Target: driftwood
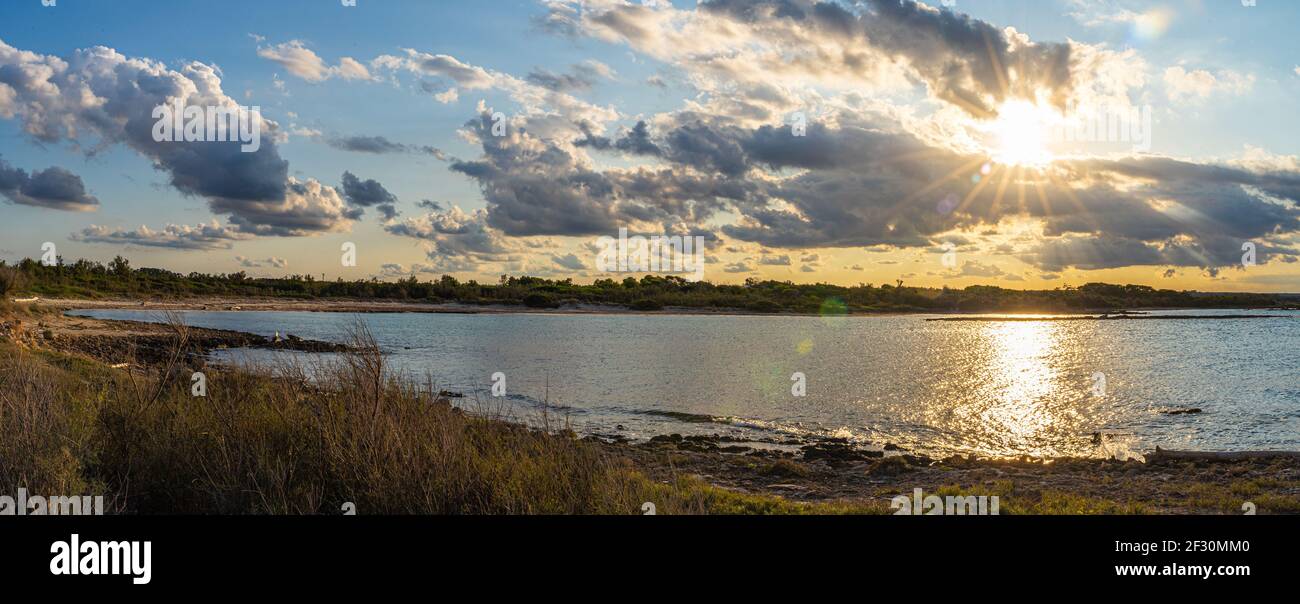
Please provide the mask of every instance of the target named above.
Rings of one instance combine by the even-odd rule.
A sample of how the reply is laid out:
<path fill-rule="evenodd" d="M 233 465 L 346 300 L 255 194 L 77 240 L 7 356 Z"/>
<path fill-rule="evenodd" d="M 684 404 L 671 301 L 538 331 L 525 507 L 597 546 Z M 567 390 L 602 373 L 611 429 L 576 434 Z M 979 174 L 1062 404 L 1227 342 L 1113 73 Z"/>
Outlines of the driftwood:
<path fill-rule="evenodd" d="M 1300 460 L 1300 452 L 1294 451 L 1249 451 L 1227 452 L 1210 452 L 1167 450 L 1156 447 L 1156 451 L 1145 456 L 1146 463 L 1155 463 L 1174 460 L 1181 461 L 1242 461 L 1279 458 Z"/>

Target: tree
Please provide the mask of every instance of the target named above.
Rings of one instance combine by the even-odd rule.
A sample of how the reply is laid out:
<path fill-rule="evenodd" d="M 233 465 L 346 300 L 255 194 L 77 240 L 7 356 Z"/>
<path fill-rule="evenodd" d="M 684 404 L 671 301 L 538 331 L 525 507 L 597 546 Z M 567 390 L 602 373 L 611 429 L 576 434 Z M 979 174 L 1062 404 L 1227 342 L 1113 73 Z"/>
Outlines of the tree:
<path fill-rule="evenodd" d="M 110 263 L 109 268 L 111 273 L 117 277 L 126 278 L 131 276 L 132 272 L 129 261 L 118 254 Z"/>

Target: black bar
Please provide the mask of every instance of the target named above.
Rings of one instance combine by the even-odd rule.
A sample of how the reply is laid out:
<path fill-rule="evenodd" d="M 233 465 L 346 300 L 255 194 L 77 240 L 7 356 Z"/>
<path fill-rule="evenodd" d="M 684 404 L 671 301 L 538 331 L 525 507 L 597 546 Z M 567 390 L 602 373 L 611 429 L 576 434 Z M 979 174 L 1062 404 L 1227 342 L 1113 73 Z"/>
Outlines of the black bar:
<path fill-rule="evenodd" d="M 249 589 L 264 583 L 289 583 L 318 589 L 346 585 L 427 588 L 432 576 L 458 581 L 481 577 L 521 586 L 562 576 L 621 576 L 657 567 L 669 582 L 697 573 L 808 580 L 869 580 L 880 585 L 929 585 L 939 572 L 948 580 L 969 580 L 967 595 L 983 591 L 977 586 L 1016 585 L 1021 579 L 1079 585 L 1171 589 L 1232 589 L 1292 581 L 1296 558 L 1291 543 L 1300 525 L 1300 516 L 1016 517 L 668 517 L 119 517 L 99 517 L 9 517 L 0 520 L 7 545 L 0 552 L 0 575 L 25 586 L 160 593 L 206 585 L 216 592 Z M 129 576 L 53 576 L 50 571 L 52 542 L 69 540 L 75 532 L 81 541 L 150 541 L 151 575 L 148 585 L 135 585 Z M 1151 565 L 1160 570 L 1169 565 L 1249 566 L 1249 576 L 1116 576 L 1116 565 Z M 1173 541 L 1180 551 L 1117 551 L 1117 542 L 1158 544 Z M 1233 547 L 1240 551 L 1189 551 L 1188 547 Z M 851 577 L 833 575 L 857 568 Z"/>

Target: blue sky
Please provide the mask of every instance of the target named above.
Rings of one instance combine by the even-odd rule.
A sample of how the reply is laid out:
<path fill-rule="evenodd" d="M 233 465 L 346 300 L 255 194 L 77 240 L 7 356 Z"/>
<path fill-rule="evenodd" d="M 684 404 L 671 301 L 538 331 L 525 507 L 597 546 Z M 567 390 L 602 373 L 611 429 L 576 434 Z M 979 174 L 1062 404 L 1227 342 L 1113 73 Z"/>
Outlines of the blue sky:
<path fill-rule="evenodd" d="M 24 0 L 0 3 L 0 87 L 0 164 L 16 183 L 58 166 L 96 201 L 71 212 L 21 192 L 0 200 L 0 258 L 36 257 L 50 240 L 65 258 L 128 256 L 134 263 L 187 271 L 433 278 L 444 273 L 483 278 L 506 272 L 588 280 L 605 276 L 592 266 L 591 240 L 626 226 L 636 232 L 707 233 L 711 239 L 709 280 L 734 282 L 750 277 L 813 281 L 1050 287 L 1105 279 L 1181 288 L 1300 291 L 1294 179 L 1300 147 L 1292 104 L 1300 86 L 1299 4 L 1269 0 L 1244 8 L 1239 1 L 956 0 L 953 15 L 895 0 L 835 4 L 834 17 L 818 20 L 814 2 L 787 0 L 802 17 L 791 19 L 782 2 L 543 2 L 358 0 L 356 8 L 325 0 L 246 2 L 58 0 L 55 8 Z M 321 185 L 325 192 L 264 200 L 222 197 L 221 185 L 179 186 L 186 169 L 172 151 L 129 143 L 129 129 L 106 128 L 70 99 L 94 95 L 122 120 L 139 109 L 117 107 L 114 95 L 155 75 L 185 85 L 192 62 L 213 68 L 226 99 L 260 109 L 279 134 L 259 160 L 288 162 L 280 182 Z M 1053 99 L 1151 110 L 1151 146 L 1140 154 L 1115 146 L 1051 147 L 1051 162 L 1026 171 L 1005 161 L 1007 125 L 1069 117 Z M 1042 62 L 1040 71 L 989 76 L 961 37 L 933 40 L 883 16 L 892 5 L 991 36 L 1005 57 Z M 796 111 L 811 116 L 816 141 L 864 156 L 825 162 L 803 142 L 771 139 Z M 514 136 L 498 145 L 470 127 L 481 107 L 507 115 Z M 1041 210 L 997 198 L 979 178 L 1045 191 Z M 345 172 L 386 192 L 395 215 L 386 220 L 379 201 L 354 199 L 342 190 Z M 156 237 L 169 226 L 215 225 L 217 235 Z M 84 74 L 122 61 L 134 71 L 88 85 Z M 59 99 L 41 94 L 40 67 L 65 63 L 50 78 Z M 616 145 L 646 121 L 643 153 Z M 386 154 L 358 151 L 360 137 L 404 147 Z M 98 45 L 117 53 L 79 66 L 72 58 Z M 1259 266 L 1239 266 L 1241 242 L 1259 246 Z M 358 244 L 358 267 L 339 266 L 341 243 Z M 946 62 L 965 80 L 944 82 L 927 68 Z M 978 110 L 944 92 L 948 85 L 982 99 Z M 965 202 L 934 217 L 933 206 L 947 194 Z M 972 157 L 976 167 L 950 183 L 943 178 Z M 1068 66 L 1068 82 L 1052 81 L 1051 60 Z M 898 168 L 900 157 L 928 156 L 911 171 Z M 216 152 L 213 162 L 241 159 Z M 1034 46 L 1017 50 L 1019 34 Z M 854 34 L 836 37 L 845 22 Z"/>

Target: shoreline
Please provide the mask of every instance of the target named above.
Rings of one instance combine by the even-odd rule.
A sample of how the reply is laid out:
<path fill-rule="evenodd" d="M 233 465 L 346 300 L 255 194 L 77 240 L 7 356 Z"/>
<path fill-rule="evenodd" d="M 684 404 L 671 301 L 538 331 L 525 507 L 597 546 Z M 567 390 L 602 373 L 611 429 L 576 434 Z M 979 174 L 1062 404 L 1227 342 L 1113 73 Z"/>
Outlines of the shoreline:
<path fill-rule="evenodd" d="M 743 455 L 678 448 L 662 441 L 648 444 L 600 444 L 657 481 L 666 482 L 681 471 L 699 476 L 712 485 L 741 493 L 774 496 L 802 503 L 872 501 L 887 510 L 890 498 L 919 488 L 928 493 L 998 495 L 1007 513 L 1086 514 L 1242 514 L 1248 501 L 1262 514 L 1300 514 L 1300 462 L 1294 455 L 1273 455 L 1232 459 L 1155 457 L 1148 461 L 1081 458 L 1031 459 L 993 459 L 953 456 L 941 460 L 907 454 L 867 459 L 801 459 L 776 455 Z"/>
<path fill-rule="evenodd" d="M 55 321 L 38 323 L 42 332 L 49 332 L 52 338 L 42 334 L 28 334 L 30 339 L 44 339 L 57 350 L 82 354 L 103 361 L 122 358 L 123 353 L 149 352 L 142 361 L 148 363 L 157 362 L 162 355 L 153 353 L 163 350 L 173 339 L 171 326 L 164 322 L 157 323 L 124 319 L 105 319 L 68 315 L 68 311 L 86 308 L 56 308 Z M 859 460 L 883 456 L 910 455 L 913 451 L 890 442 L 874 443 L 874 448 L 832 437 L 813 435 L 771 439 L 741 440 L 718 434 L 682 434 L 671 432 L 653 434 L 642 439 L 632 440 L 620 434 L 603 431 L 587 433 L 582 436 L 613 444 L 646 445 L 673 439 L 686 450 L 735 452 L 776 453 L 810 450 L 818 457 L 845 460 Z M 208 365 L 210 353 L 220 350 L 234 348 L 299 351 L 309 353 L 346 352 L 350 349 L 342 344 L 304 339 L 288 334 L 281 341 L 249 332 L 188 326 L 191 339 L 189 359 Z M 930 318 L 925 321 L 1006 321 L 1113 320 L 1123 317 L 1134 319 L 1183 318 L 1126 313 L 1106 318 L 1078 315 L 1033 318 L 971 317 Z M 118 306 L 122 301 L 105 301 L 105 305 L 91 307 L 109 310 L 134 310 L 140 307 Z M 1044 457 L 1045 462 L 1057 459 L 1107 459 L 1102 457 Z M 283 310 L 267 310 L 241 307 L 237 312 L 288 312 Z M 164 308 L 151 307 L 144 309 L 168 312 L 179 309 L 168 306 Z M 1185 318 L 1219 318 L 1212 315 L 1196 315 Z M 1005 456 L 986 459 L 1014 459 L 1020 456 Z M 1096 433 L 1093 438 L 1109 438 L 1108 434 Z M 350 312 L 339 310 L 318 310 L 312 312 Z M 1236 315 L 1222 315 L 1229 319 L 1242 318 Z M 1259 317 L 1286 317 L 1282 315 L 1259 315 Z M 1237 451 L 1204 453 L 1242 453 Z M 653 314 L 633 311 L 629 314 Z M 608 314 L 604 313 L 568 313 L 573 314 Z M 6 335 L 4 329 L 0 328 L 0 336 Z M 690 424 L 698 420 L 684 419 Z"/>
<path fill-rule="evenodd" d="M 82 355 L 113 366 L 149 365 L 165 362 L 176 342 L 176 330 L 168 324 L 120 319 L 98 319 L 68 315 L 65 310 L 56 308 L 50 313 L 24 319 L 15 317 L 0 321 L 0 336 L 24 345 Z M 288 334 L 278 339 L 241 331 L 184 326 L 185 338 L 182 352 L 184 360 L 198 366 L 206 365 L 208 355 L 213 351 L 230 348 L 247 348 L 296 351 L 313 353 L 349 351 L 346 345 L 300 338 Z"/>
<path fill-rule="evenodd" d="M 696 478 L 709 485 L 742 494 L 778 498 L 800 504 L 862 504 L 886 514 L 890 497 L 919 488 L 931 493 L 952 490 L 1001 496 L 1007 513 L 1190 513 L 1237 514 L 1243 501 L 1249 500 L 1259 505 L 1259 513 L 1300 513 L 1300 455 L 1282 452 L 1241 452 L 1222 454 L 1191 452 L 1123 461 L 1101 458 L 979 458 L 954 455 L 938 458 L 886 445 L 882 452 L 830 438 L 806 439 L 783 448 L 752 447 L 750 442 L 731 442 L 728 437 L 663 434 L 635 443 L 616 436 L 590 434 L 579 439 L 655 482 L 669 485 L 685 476 Z M 18 338 L 11 323 L 0 334 L 23 344 L 91 358 L 109 366 L 124 358 L 123 351 L 156 349 L 173 340 L 169 325 L 68 316 L 59 312 L 31 318 Z M 225 345 L 269 340 L 251 333 L 192 328 L 194 351 L 203 355 Z M 159 363 L 161 359 L 143 356 L 141 364 Z M 527 428 L 527 421 L 511 423 Z"/>
<path fill-rule="evenodd" d="M 152 299 L 113 298 L 96 300 L 86 299 L 48 298 L 26 299 L 14 302 L 41 304 L 64 310 L 210 311 L 219 312 L 319 312 L 342 313 L 500 314 L 586 315 L 787 317 L 825 317 L 820 313 L 784 312 L 764 312 L 725 308 L 666 307 L 655 311 L 637 310 L 620 306 L 588 304 L 569 305 L 558 308 L 540 308 L 494 304 L 478 305 L 458 302 L 436 303 L 405 301 L 332 299 L 290 300 L 274 298 L 233 297 L 228 298 L 160 300 Z M 927 316 L 932 321 L 1132 320 L 1153 319 L 1287 318 L 1292 315 L 1247 315 L 1147 316 L 1147 312 L 1225 310 L 1267 312 L 1297 310 L 1283 307 L 1256 308 L 1145 307 L 1133 309 L 1096 308 L 1065 311 L 1024 310 L 1020 311 L 968 311 L 912 310 L 836 313 L 837 317 Z"/>

